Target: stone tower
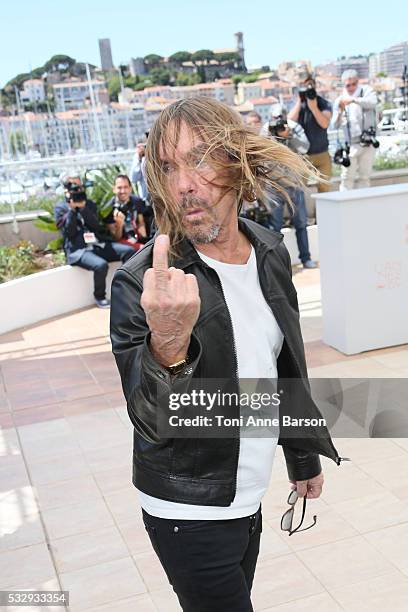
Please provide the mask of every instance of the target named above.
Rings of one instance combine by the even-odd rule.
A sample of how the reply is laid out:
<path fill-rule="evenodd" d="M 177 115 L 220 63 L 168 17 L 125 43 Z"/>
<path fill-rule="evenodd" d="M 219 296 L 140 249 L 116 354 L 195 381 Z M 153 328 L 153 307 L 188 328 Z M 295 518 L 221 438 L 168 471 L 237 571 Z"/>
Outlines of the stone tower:
<path fill-rule="evenodd" d="M 244 70 L 246 70 L 244 54 L 244 49 L 243 34 L 242 32 L 238 32 L 234 34 L 234 35 L 236 39 L 236 50 L 239 57 L 239 64 L 238 68 Z"/>

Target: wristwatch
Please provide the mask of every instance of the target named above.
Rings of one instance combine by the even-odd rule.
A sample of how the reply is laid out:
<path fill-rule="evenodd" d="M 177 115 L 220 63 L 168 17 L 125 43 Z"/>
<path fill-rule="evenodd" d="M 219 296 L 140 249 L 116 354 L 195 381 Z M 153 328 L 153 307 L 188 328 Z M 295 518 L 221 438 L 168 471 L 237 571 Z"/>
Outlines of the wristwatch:
<path fill-rule="evenodd" d="M 179 374 L 188 363 L 188 355 L 187 357 L 175 363 L 168 366 L 166 366 L 166 370 L 171 374 L 174 375 Z"/>

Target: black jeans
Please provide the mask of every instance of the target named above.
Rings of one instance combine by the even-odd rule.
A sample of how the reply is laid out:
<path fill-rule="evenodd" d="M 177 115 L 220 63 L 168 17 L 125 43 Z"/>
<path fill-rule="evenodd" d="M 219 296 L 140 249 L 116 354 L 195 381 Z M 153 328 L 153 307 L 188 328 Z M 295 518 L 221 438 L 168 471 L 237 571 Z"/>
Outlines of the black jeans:
<path fill-rule="evenodd" d="M 106 294 L 106 278 L 108 271 L 108 262 L 121 261 L 125 261 L 131 257 L 135 252 L 133 248 L 127 245 L 116 242 L 107 242 L 103 248 L 96 245 L 90 250 L 85 252 L 81 257 L 79 261 L 74 264 L 72 264 L 94 272 L 94 297 L 99 300 L 104 299 Z"/>
<path fill-rule="evenodd" d="M 157 518 L 142 510 L 144 523 L 154 549 L 180 602 L 183 612 L 253 612 L 250 596 L 259 549 L 262 526 L 261 506 L 256 514 L 243 518 L 223 520 L 186 520 Z"/>

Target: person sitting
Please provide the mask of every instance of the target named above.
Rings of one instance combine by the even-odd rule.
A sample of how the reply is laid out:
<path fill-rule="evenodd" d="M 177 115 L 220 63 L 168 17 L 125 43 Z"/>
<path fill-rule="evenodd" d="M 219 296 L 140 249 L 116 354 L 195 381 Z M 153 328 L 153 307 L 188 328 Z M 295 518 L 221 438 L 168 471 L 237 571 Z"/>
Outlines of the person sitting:
<path fill-rule="evenodd" d="M 106 297 L 106 278 L 108 270 L 108 262 L 119 261 L 124 262 L 134 254 L 134 249 L 128 245 L 118 243 L 107 237 L 103 227 L 98 220 L 96 203 L 86 197 L 85 189 L 79 176 L 75 171 L 68 171 L 59 177 L 64 190 L 65 199 L 57 203 L 54 210 L 56 224 L 63 237 L 63 246 L 68 264 L 90 270 L 94 272 L 94 296 L 96 305 L 101 308 L 110 308 L 110 302 Z"/>
<path fill-rule="evenodd" d="M 114 240 L 127 245 L 131 246 L 134 250 L 138 251 L 148 239 L 144 217 L 145 207 L 144 201 L 132 193 L 132 185 L 128 176 L 120 173 L 115 179 L 112 190 L 115 195 L 110 202 L 112 209 L 111 213 L 104 220 Z"/>

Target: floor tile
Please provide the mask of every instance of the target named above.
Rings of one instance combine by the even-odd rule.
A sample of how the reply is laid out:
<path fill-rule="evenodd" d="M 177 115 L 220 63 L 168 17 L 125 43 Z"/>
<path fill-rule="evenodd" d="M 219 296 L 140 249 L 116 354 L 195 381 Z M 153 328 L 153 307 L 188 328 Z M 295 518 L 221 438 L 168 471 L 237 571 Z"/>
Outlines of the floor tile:
<path fill-rule="evenodd" d="M 362 495 L 358 498 L 342 502 L 337 502 L 335 506 L 336 511 L 351 525 L 361 533 L 375 531 L 382 528 L 401 523 L 408 523 L 408 506 L 406 502 L 399 499 L 389 491 L 368 495 Z"/>
<path fill-rule="evenodd" d="M 29 546 L 45 542 L 45 535 L 39 513 L 27 516 L 23 516 L 18 513 L 14 513 L 12 517 L 5 521 L 1 512 L 0 539 L 0 552 Z M 0 500 L 0 505 L 3 503 Z"/>
<path fill-rule="evenodd" d="M 405 523 L 374 531 L 371 533 L 364 534 L 364 539 L 372 546 L 386 559 L 396 567 L 401 570 L 408 571 L 408 522 Z"/>
<path fill-rule="evenodd" d="M 154 552 L 144 552 L 133 556 L 133 558 L 139 571 L 141 576 L 149 591 L 153 591 L 157 589 L 168 587 L 169 583 L 166 574 Z"/>
<path fill-rule="evenodd" d="M 299 561 L 294 554 L 281 557 L 269 559 L 264 559 L 263 563 L 256 570 L 252 594 L 253 605 L 256 610 L 261 610 L 270 606 L 272 601 L 276 605 L 292 600 L 294 593 L 300 593 L 305 597 L 323 592 L 324 588 L 307 568 Z"/>
<path fill-rule="evenodd" d="M 107 562 L 116 559 L 130 556 L 129 551 L 117 528 L 113 526 L 108 528 L 94 529 L 89 532 L 57 539 L 52 541 L 51 546 L 57 567 L 59 572 L 68 572 L 87 567 Z"/>
<path fill-rule="evenodd" d="M 391 571 L 394 567 L 361 536 L 357 536 L 343 540 L 296 552 L 298 556 L 320 582 L 327 588 L 334 588 L 371 578 Z"/>
<path fill-rule="evenodd" d="M 147 594 L 143 594 L 137 596 L 120 600 L 116 600 L 115 602 L 100 606 L 86 609 L 86 612 L 157 612 L 157 608 L 153 602 L 152 596 Z M 166 608 L 166 612 L 171 612 L 172 609 Z"/>
<path fill-rule="evenodd" d="M 327 593 L 321 593 L 307 597 L 302 597 L 283 604 L 262 609 L 262 612 L 340 612 L 343 610 L 333 598 Z M 260 608 L 254 610 L 256 611 L 261 610 Z"/>
<path fill-rule="evenodd" d="M 169 587 L 158 589 L 151 592 L 150 595 L 155 606 L 155 610 L 159 612 L 182 612 L 182 609 L 179 603 L 177 596 L 170 586 Z"/>
<path fill-rule="evenodd" d="M 93 472 L 93 475 L 96 482 L 103 494 L 109 494 L 121 489 L 130 488 L 135 487 L 132 483 L 132 467 L 129 460 L 125 466 L 106 470 Z"/>
<path fill-rule="evenodd" d="M 90 474 L 90 469 L 83 454 L 81 453 L 68 453 L 61 457 L 53 457 L 45 461 L 35 462 L 31 462 L 29 468 L 31 477 L 35 485 L 39 485 L 53 483 L 71 479 L 80 476 Z"/>
<path fill-rule="evenodd" d="M 113 519 L 103 500 L 91 500 L 80 504 L 68 505 L 62 507 L 45 510 L 42 513 L 47 532 L 51 540 L 77 534 L 89 532 L 95 530 L 113 526 Z"/>
<path fill-rule="evenodd" d="M 131 558 L 119 559 L 61 574 L 61 579 L 64 589 L 70 590 L 70 607 L 73 612 L 110 603 L 113 607 L 116 601 L 146 592 L 146 588 L 136 567 Z"/>
<path fill-rule="evenodd" d="M 76 478 L 59 482 L 42 485 L 37 485 L 36 490 L 38 497 L 41 511 L 53 508 L 66 507 L 67 505 L 84 502 L 91 500 L 101 499 L 101 493 L 95 481 L 91 475 L 84 475 Z"/>
<path fill-rule="evenodd" d="M 24 547 L 0 553 L 0 587 L 4 590 L 11 589 L 28 588 L 28 585 L 37 583 L 55 578 L 55 573 L 49 552 L 45 543 L 40 543 L 33 545 Z"/>
<path fill-rule="evenodd" d="M 394 612 L 406 612 L 408 599 L 408 576 L 403 576 L 397 570 L 383 575 L 351 585 L 344 585 L 339 589 L 331 589 L 330 593 L 346 612 L 382 612 L 385 610 L 391 610 Z"/>
<path fill-rule="evenodd" d="M 105 501 L 116 522 L 120 524 L 140 516 L 140 506 L 136 489 L 128 487 L 126 489 L 122 489 L 109 494 L 105 495 Z"/>

